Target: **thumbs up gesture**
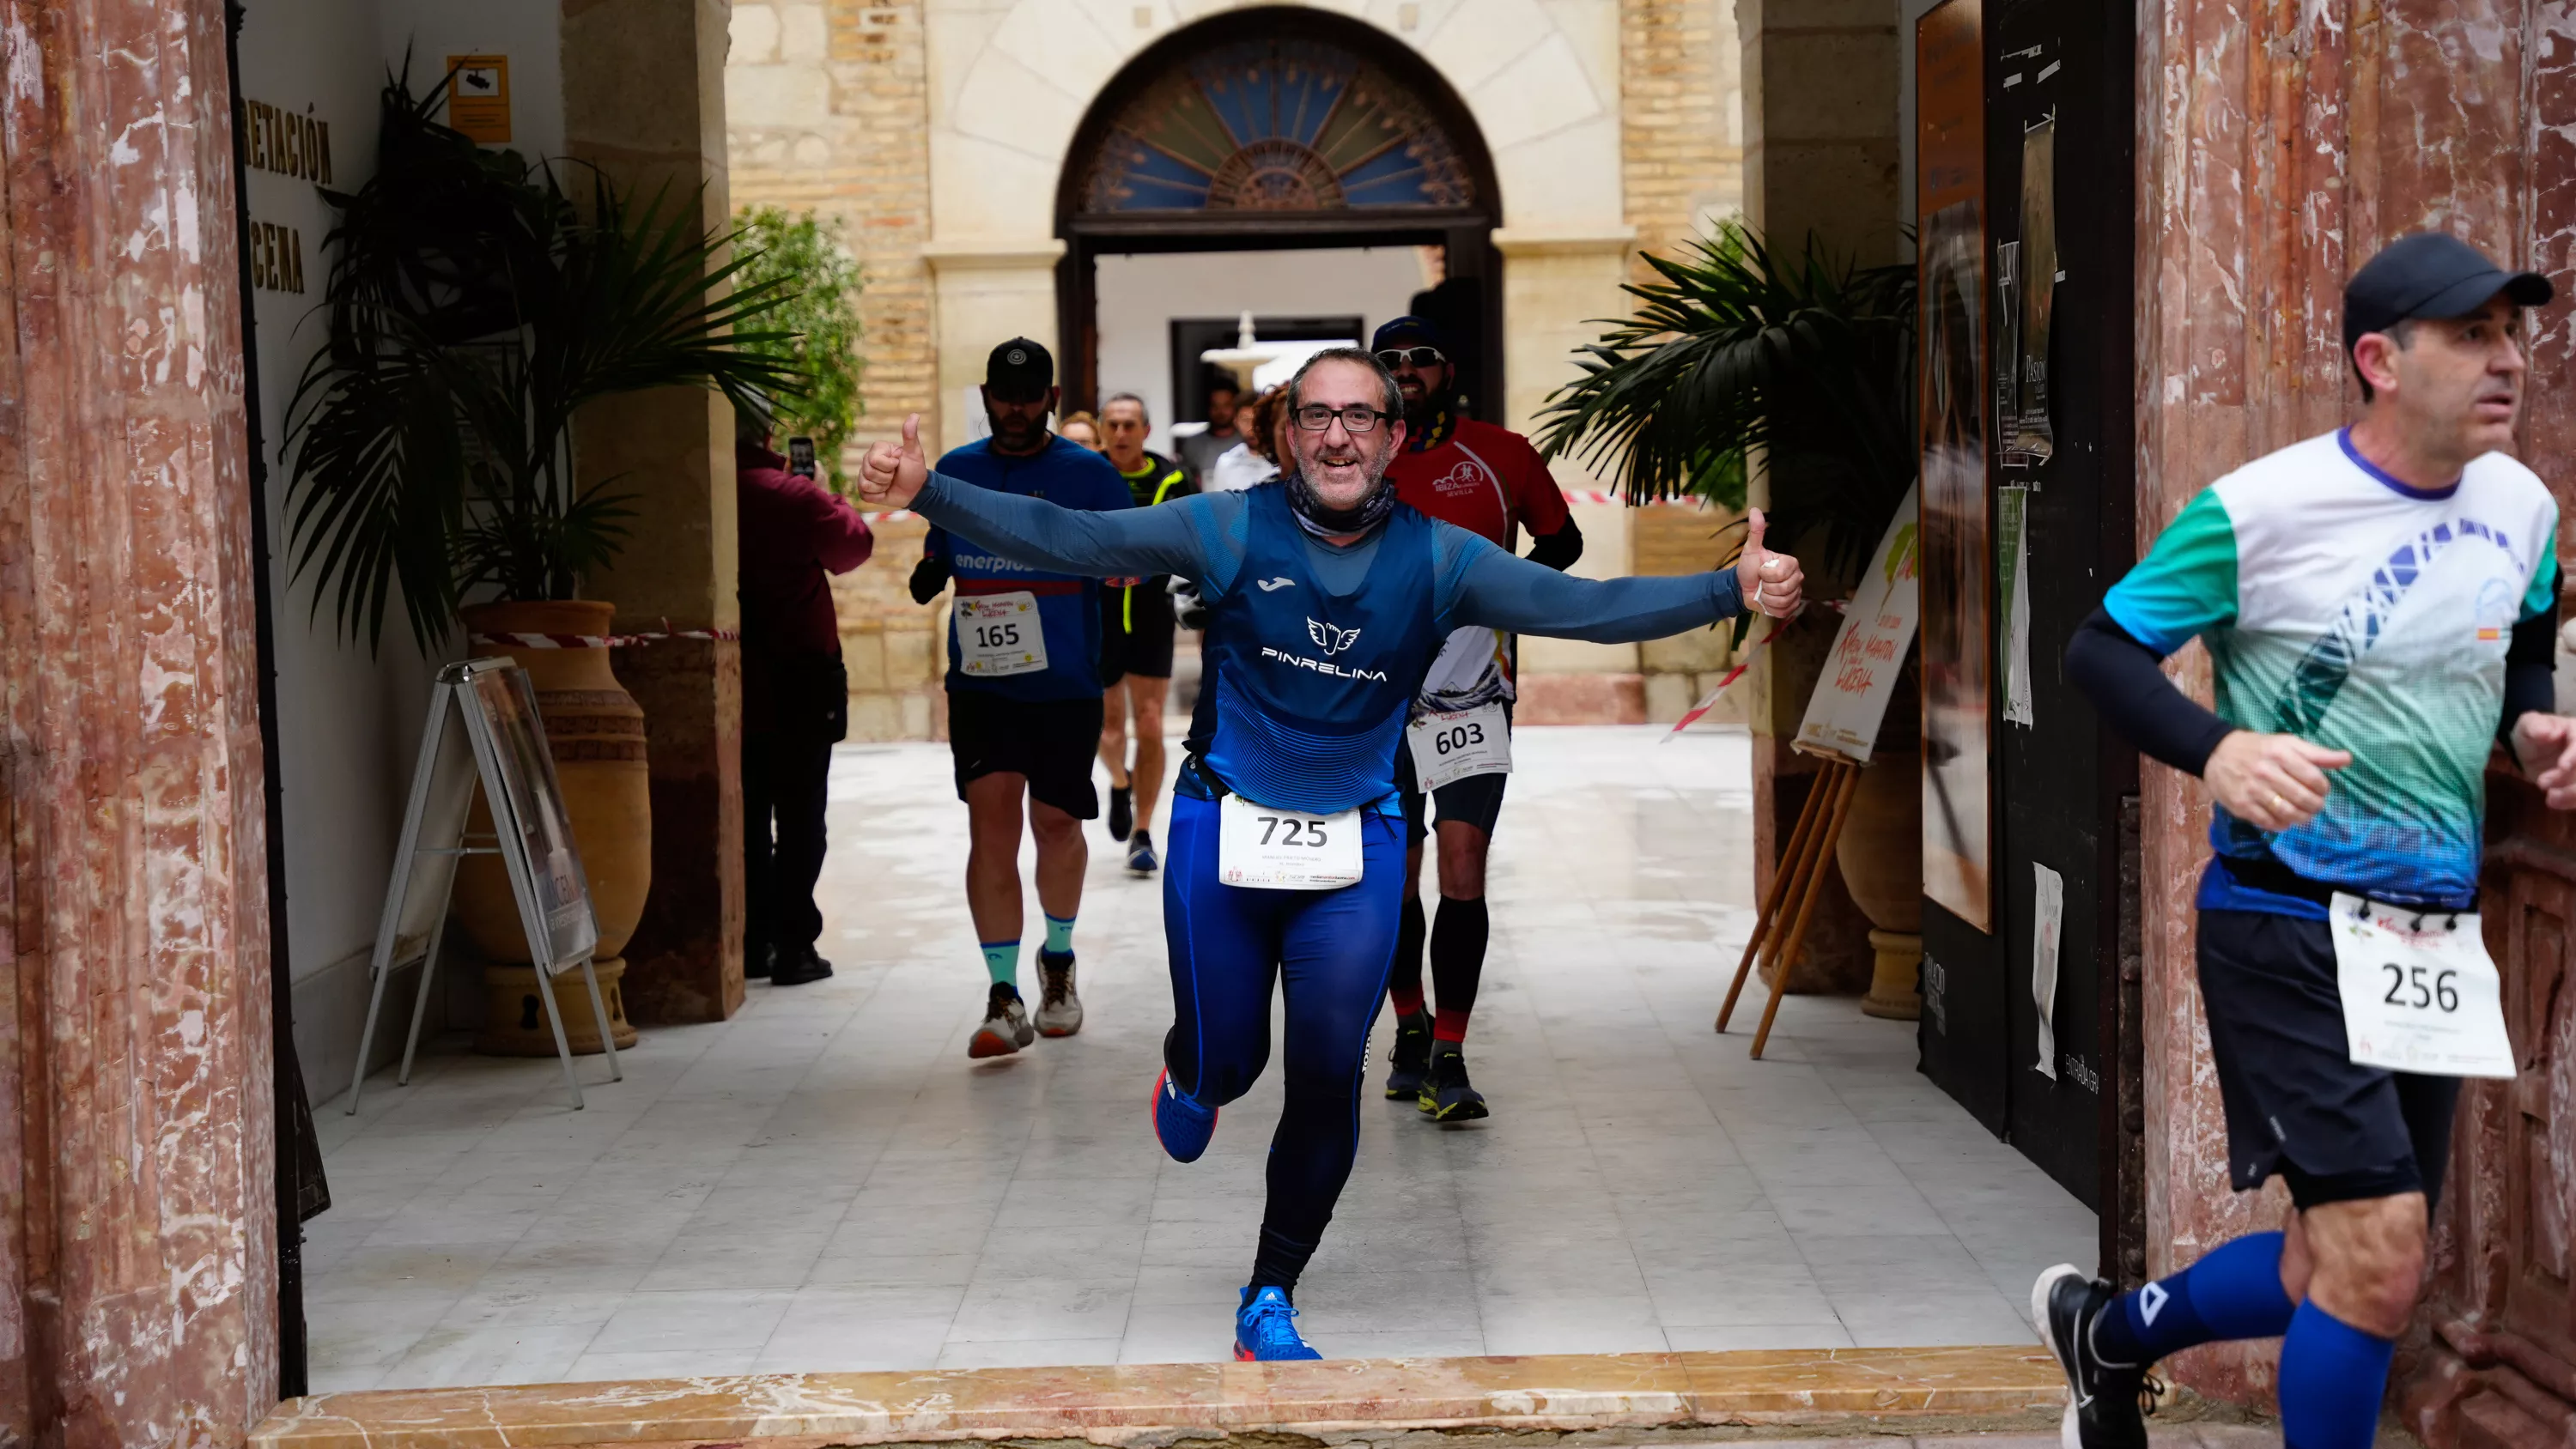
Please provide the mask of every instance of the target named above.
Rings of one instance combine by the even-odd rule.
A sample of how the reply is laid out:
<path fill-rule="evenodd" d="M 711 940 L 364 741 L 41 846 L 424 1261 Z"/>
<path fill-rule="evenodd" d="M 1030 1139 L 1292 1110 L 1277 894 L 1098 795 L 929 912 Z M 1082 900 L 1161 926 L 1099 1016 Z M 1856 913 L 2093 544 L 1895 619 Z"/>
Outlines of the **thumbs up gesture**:
<path fill-rule="evenodd" d="M 908 415 L 903 426 L 901 442 L 879 441 L 870 446 L 860 466 L 859 494 L 864 501 L 890 509 L 908 507 L 926 481 L 929 471 L 919 437 L 920 420 L 917 413 Z"/>
<path fill-rule="evenodd" d="M 1747 538 L 1734 569 L 1746 606 L 1756 611 L 1779 619 L 1795 616 L 1802 604 L 1803 571 L 1795 557 L 1769 550 L 1765 544 L 1766 519 L 1762 510 L 1754 507 L 1747 515 Z"/>

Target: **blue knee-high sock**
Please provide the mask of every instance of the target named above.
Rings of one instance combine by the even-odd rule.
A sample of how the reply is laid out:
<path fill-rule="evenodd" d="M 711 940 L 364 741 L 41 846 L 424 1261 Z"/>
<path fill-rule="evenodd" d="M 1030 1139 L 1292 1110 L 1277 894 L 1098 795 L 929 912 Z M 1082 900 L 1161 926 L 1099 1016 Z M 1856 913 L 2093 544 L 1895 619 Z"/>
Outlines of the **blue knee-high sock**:
<path fill-rule="evenodd" d="M 2278 1385 L 2285 1449 L 2370 1449 L 2374 1441 L 2395 1344 L 2336 1319 L 2310 1300 L 2297 1308 L 2283 1343 Z"/>
<path fill-rule="evenodd" d="M 2125 1295 L 2096 1320 L 2092 1333 L 2094 1350 L 2105 1363 L 2143 1366 L 2190 1347 L 2214 1341 L 2275 1337 L 2287 1331 L 2295 1309 L 2279 1282 L 2284 1235 L 2277 1231 L 2243 1236 L 2220 1245 L 2181 1272 Z"/>

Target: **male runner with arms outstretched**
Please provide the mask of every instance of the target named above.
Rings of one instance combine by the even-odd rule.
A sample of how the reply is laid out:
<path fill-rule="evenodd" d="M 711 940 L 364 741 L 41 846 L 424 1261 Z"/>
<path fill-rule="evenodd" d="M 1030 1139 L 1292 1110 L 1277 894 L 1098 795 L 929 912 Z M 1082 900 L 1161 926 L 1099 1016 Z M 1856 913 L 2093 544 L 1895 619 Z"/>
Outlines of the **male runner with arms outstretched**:
<path fill-rule="evenodd" d="M 977 1059 L 1013 1054 L 1042 1034 L 1059 1037 L 1078 1033 L 1083 1020 L 1071 943 L 1088 856 L 1078 823 L 1098 813 L 1090 768 L 1101 719 L 1099 584 L 1092 577 L 1036 569 L 933 527 L 910 584 L 915 601 L 928 603 L 953 576 L 957 587 L 948 644 L 948 719 L 956 788 L 971 817 L 966 892 L 988 975 L 986 1017 L 969 1040 L 968 1055 Z M 1058 400 L 1049 352 L 1033 340 L 1015 337 L 992 350 L 983 393 L 992 435 L 943 455 L 940 470 L 960 485 L 1089 511 L 1130 508 L 1127 490 L 1106 458 L 1049 432 L 1046 423 Z M 1046 934 L 1038 955 L 1043 995 L 1033 1022 L 1017 987 L 1024 907 L 1018 863 L 1025 797 L 1027 829 L 1036 842 L 1036 883 Z"/>
<path fill-rule="evenodd" d="M 1367 1031 L 1380 1008 L 1397 927 L 1404 844 L 1393 762 L 1414 694 L 1448 630 L 1462 624 L 1614 642 L 1661 636 L 1741 612 L 1794 613 L 1803 581 L 1795 559 L 1763 550 L 1758 512 L 1743 560 L 1728 573 L 1597 581 L 1567 578 L 1399 504 L 1383 473 L 1404 435 L 1397 383 L 1366 351 L 1335 347 L 1310 358 L 1290 386 L 1296 471 L 1282 481 L 1106 516 L 961 486 L 927 469 L 910 422 L 903 443 L 874 444 L 862 468 L 861 496 L 885 507 L 911 506 L 948 531 L 1043 569 L 1104 574 L 1171 573 L 1191 580 L 1209 612 L 1202 711 L 1175 793 L 1164 898 L 1176 1017 L 1153 1098 L 1155 1132 L 1172 1158 L 1192 1162 L 1206 1149 L 1220 1106 L 1245 1095 L 1267 1062 L 1272 987 L 1285 981 L 1285 1103 L 1267 1163 L 1268 1204 L 1235 1327 L 1238 1359 L 1318 1358 L 1293 1329 L 1292 1288 L 1318 1243 L 1356 1156 Z"/>
<path fill-rule="evenodd" d="M 2551 299 L 2545 278 L 2507 273 L 2454 237 L 2423 233 L 2396 241 L 2356 273 L 2345 290 L 2344 341 L 2364 399 L 2358 422 L 2250 462 L 2195 496 L 2067 649 L 2068 674 L 2146 755 L 2205 779 L 2214 798 L 2211 859 L 2198 890 L 2197 965 L 2228 1129 L 2232 1185 L 2247 1192 L 2280 1173 L 2295 1206 L 2286 1231 L 2244 1235 L 2130 1295 L 2061 1264 L 2034 1285 L 2033 1317 L 2070 1378 L 2065 1449 L 2144 1449 L 2140 1384 L 2156 1360 L 2210 1340 L 2283 1337 L 2277 1386 L 2287 1449 L 2369 1449 L 2395 1344 L 2419 1295 L 2430 1209 L 2441 1188 L 2460 1076 L 2513 1074 L 2494 971 L 2477 936 L 2476 909 L 2486 763 L 2500 737 L 2556 809 L 2576 808 L 2576 723 L 2550 713 L 2558 606 L 2557 507 L 2539 478 L 2509 456 L 2522 382 L 2521 310 Z M 2182 695 L 2157 665 L 2196 636 L 2214 663 L 2216 713 Z"/>
<path fill-rule="evenodd" d="M 1486 857 L 1508 779 L 1515 653 L 1508 635 L 1470 623 L 1447 636 L 1413 707 L 1415 723 L 1395 761 L 1409 832 L 1403 912 L 1389 992 L 1397 1019 L 1385 1096 L 1414 1102 L 1431 1121 L 1466 1121 L 1490 1115 L 1484 1097 L 1470 1084 L 1462 1049 L 1490 937 L 1485 892 Z M 1457 415 L 1453 367 L 1433 323 L 1406 315 L 1378 328 L 1371 350 L 1396 379 L 1404 400 L 1405 442 L 1386 469 L 1399 500 L 1428 516 L 1467 529 L 1512 553 L 1523 525 L 1535 536 L 1529 560 L 1563 571 L 1580 559 L 1583 539 L 1546 464 L 1521 434 Z M 1437 802 L 1438 915 L 1427 924 L 1419 895 L 1424 839 L 1433 833 L 1429 807 Z M 1469 770 L 1426 794 L 1418 784 L 1427 751 L 1433 766 Z M 1434 994 L 1426 1009 L 1422 963 L 1427 934 Z"/>

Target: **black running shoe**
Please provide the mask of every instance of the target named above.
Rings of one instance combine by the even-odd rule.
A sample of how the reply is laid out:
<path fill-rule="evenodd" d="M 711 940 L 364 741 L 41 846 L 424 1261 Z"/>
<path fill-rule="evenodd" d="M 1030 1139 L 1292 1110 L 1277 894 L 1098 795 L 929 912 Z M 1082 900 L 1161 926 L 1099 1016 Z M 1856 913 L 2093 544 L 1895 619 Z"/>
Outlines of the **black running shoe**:
<path fill-rule="evenodd" d="M 1109 790 L 1109 803 L 1105 823 L 1113 841 L 1125 843 L 1133 833 L 1132 787 L 1111 786 Z"/>
<path fill-rule="evenodd" d="M 769 979 L 773 987 L 795 986 L 829 978 L 833 975 L 833 966 L 809 947 L 800 952 L 785 954 L 775 959 Z"/>
<path fill-rule="evenodd" d="M 2092 1328 L 2102 1313 L 2116 1305 L 2118 1293 L 2109 1282 L 2089 1277 L 2071 1265 L 2061 1264 L 2044 1271 L 2034 1285 L 2031 1304 L 2034 1323 L 2067 1376 L 2071 1394 L 2060 1428 L 2062 1449 L 2146 1449 L 2148 1438 L 2140 1406 L 2147 1387 L 2146 1365 L 2108 1365 L 2095 1355 Z"/>
<path fill-rule="evenodd" d="M 1396 1016 L 1395 1038 L 1389 1057 L 1390 1068 L 1384 1093 L 1389 1100 L 1417 1100 L 1430 1064 L 1433 1018 L 1428 1011 Z"/>
<path fill-rule="evenodd" d="M 1439 1122 L 1462 1122 L 1485 1118 L 1490 1115 L 1484 1097 L 1470 1085 L 1461 1048 L 1445 1043 L 1433 1051 L 1430 1064 L 1417 1098 L 1419 1110 Z"/>

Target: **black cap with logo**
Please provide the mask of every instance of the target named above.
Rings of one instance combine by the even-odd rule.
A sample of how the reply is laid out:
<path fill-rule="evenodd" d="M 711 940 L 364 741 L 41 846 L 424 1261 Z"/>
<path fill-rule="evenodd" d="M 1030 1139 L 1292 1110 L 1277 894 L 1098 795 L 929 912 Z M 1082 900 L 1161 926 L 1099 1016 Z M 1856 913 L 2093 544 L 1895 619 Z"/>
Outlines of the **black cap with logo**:
<path fill-rule="evenodd" d="M 2344 291 L 2344 343 L 2348 357 L 2361 337 L 2412 319 L 2457 319 L 2478 311 L 2500 292 L 2519 307 L 2537 307 L 2552 301 L 2555 289 L 2545 277 L 2533 272 L 2507 273 L 2476 248 L 2448 233 L 2415 233 L 2390 243 L 2352 276 Z"/>
<path fill-rule="evenodd" d="M 1016 399 L 1031 398 L 1043 393 L 1054 381 L 1052 357 L 1047 348 L 1035 341 L 1024 337 L 1015 337 L 996 346 L 988 357 L 985 385 Z"/>

